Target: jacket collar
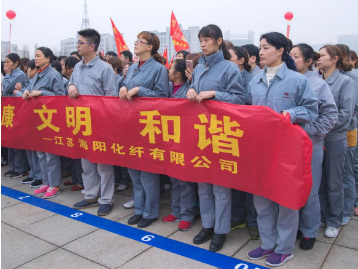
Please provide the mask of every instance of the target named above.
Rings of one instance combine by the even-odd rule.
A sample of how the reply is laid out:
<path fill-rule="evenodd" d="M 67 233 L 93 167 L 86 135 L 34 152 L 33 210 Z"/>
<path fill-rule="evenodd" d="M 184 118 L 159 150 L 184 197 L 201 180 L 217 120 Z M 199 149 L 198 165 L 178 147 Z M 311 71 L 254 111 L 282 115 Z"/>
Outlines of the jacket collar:
<path fill-rule="evenodd" d="M 288 68 L 285 62 L 283 62 L 283 65 L 280 70 L 276 73 L 275 78 L 276 76 L 280 79 L 283 80 L 288 70 Z M 261 83 L 259 82 L 264 81 L 266 82 L 266 76 L 267 66 L 265 66 L 263 70 L 263 72 L 258 73 L 259 79 L 257 83 Z"/>
<path fill-rule="evenodd" d="M 88 66 L 86 67 L 91 67 L 95 65 L 99 60 L 100 62 L 100 60 L 99 56 L 96 56 L 96 57 L 86 64 L 85 63 L 83 58 L 82 62 L 81 67 Z"/>
<path fill-rule="evenodd" d="M 51 65 L 48 65 L 41 73 L 37 73 L 38 77 L 40 77 L 40 78 L 44 76 L 46 74 L 52 71 L 50 70 L 53 69 Z"/>
<path fill-rule="evenodd" d="M 139 62 L 137 63 L 135 69 L 137 69 L 143 71 L 147 68 L 155 61 L 153 57 L 151 57 L 147 60 L 146 60 L 144 64 L 139 68 L 138 69 L 139 63 Z"/>
<path fill-rule="evenodd" d="M 337 79 L 340 74 L 340 72 L 337 68 L 326 81 L 330 86 L 336 79 Z M 322 76 L 323 78 L 323 75 Z"/>
<path fill-rule="evenodd" d="M 206 55 L 201 56 L 198 61 L 199 63 L 204 65 L 205 66 L 212 66 L 224 60 L 225 60 L 223 54 L 222 50 L 219 50 L 219 51 L 209 56 L 204 56 Z"/>

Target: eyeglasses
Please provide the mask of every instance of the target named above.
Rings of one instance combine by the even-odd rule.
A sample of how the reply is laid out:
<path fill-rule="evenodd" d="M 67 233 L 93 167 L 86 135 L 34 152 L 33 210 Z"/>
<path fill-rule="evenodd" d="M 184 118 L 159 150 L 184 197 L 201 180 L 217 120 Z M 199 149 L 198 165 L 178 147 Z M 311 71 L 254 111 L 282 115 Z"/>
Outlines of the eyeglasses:
<path fill-rule="evenodd" d="M 134 40 L 134 44 L 141 43 L 149 45 L 152 45 L 148 42 L 146 42 L 139 39 L 138 38 L 135 42 Z"/>
<path fill-rule="evenodd" d="M 89 43 L 81 42 L 83 41 L 78 40 L 77 45 L 80 45 L 78 46 L 85 44 L 90 45 L 97 46 L 97 45 Z"/>

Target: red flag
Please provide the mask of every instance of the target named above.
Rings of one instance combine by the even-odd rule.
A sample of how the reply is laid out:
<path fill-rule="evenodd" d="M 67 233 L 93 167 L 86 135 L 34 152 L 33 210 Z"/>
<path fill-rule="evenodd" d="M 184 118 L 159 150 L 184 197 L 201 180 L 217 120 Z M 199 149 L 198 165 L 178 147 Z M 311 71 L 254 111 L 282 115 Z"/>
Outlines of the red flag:
<path fill-rule="evenodd" d="M 118 54 L 119 56 L 121 52 L 129 49 L 121 34 L 116 27 L 113 22 L 111 18 L 110 18 L 112 25 L 114 36 L 116 44 Z"/>
<path fill-rule="evenodd" d="M 173 55 L 169 65 L 169 69 L 168 67 L 169 70 L 172 64 L 174 59 L 174 55 Z"/>
<path fill-rule="evenodd" d="M 186 40 L 181 30 L 174 14 L 172 10 L 171 18 L 170 35 L 172 38 L 172 39 L 176 53 L 177 52 L 181 50 L 189 50 L 189 45 Z"/>
<path fill-rule="evenodd" d="M 169 69 L 169 65 L 168 54 L 167 47 L 166 47 L 163 52 L 163 55 L 162 55 L 166 60 L 166 64 L 165 65 L 167 69 Z"/>

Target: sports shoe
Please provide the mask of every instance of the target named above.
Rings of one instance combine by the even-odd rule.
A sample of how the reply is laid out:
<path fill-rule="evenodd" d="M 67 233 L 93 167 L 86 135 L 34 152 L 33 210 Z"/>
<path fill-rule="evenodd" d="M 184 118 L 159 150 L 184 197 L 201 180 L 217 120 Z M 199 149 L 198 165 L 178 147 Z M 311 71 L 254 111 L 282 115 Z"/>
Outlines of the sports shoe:
<path fill-rule="evenodd" d="M 24 176 L 28 176 L 28 173 L 26 172 L 23 173 L 15 172 L 11 174 L 10 177 L 11 178 L 19 178 Z"/>
<path fill-rule="evenodd" d="M 268 256 L 275 251 L 273 250 L 266 250 L 260 247 L 250 251 L 247 255 L 247 257 L 252 260 L 258 260 L 264 258 Z"/>
<path fill-rule="evenodd" d="M 214 228 L 202 228 L 202 230 L 194 237 L 193 242 L 194 244 L 199 245 L 197 244 L 202 244 L 206 242 L 211 239 L 212 239 L 214 232 Z"/>
<path fill-rule="evenodd" d="M 313 248 L 315 241 L 316 243 L 316 238 L 312 238 L 302 237 L 300 244 L 300 248 L 303 250 L 310 250 Z"/>
<path fill-rule="evenodd" d="M 117 191 L 123 191 L 127 189 L 128 187 L 128 186 L 123 184 L 119 184 L 117 188 Z"/>
<path fill-rule="evenodd" d="M 60 192 L 60 188 L 58 187 L 49 187 L 44 195 L 44 198 L 47 199 L 52 198 L 59 194 Z"/>
<path fill-rule="evenodd" d="M 124 204 L 123 203 L 123 207 L 127 209 L 131 209 L 134 208 L 134 201 L 132 198 L 131 200 Z"/>
<path fill-rule="evenodd" d="M 274 252 L 270 254 L 266 261 L 266 264 L 273 267 L 277 267 L 282 265 L 293 258 L 294 257 L 293 254 L 279 254 L 275 252 Z"/>
<path fill-rule="evenodd" d="M 36 180 L 33 178 L 28 177 L 24 179 L 20 182 L 23 184 L 30 184 Z"/>
<path fill-rule="evenodd" d="M 100 216 L 104 216 L 108 215 L 111 211 L 113 207 L 113 205 L 111 204 L 101 204 L 97 212 L 97 215 Z"/>
<path fill-rule="evenodd" d="M 348 224 L 351 218 L 352 217 L 343 217 L 342 226 L 344 226 Z"/>
<path fill-rule="evenodd" d="M 324 236 L 325 236 L 329 238 L 333 238 L 337 237 L 341 228 L 342 227 L 337 228 L 331 227 L 328 226 L 325 231 Z"/>
<path fill-rule="evenodd" d="M 30 185 L 31 188 L 36 188 L 42 185 L 42 180 L 35 179 Z"/>
<path fill-rule="evenodd" d="M 73 191 L 77 191 L 85 189 L 84 188 L 84 187 L 77 184 L 73 186 L 72 186 L 70 190 Z"/>
<path fill-rule="evenodd" d="M 260 239 L 260 235 L 258 227 L 249 227 L 249 238 L 252 240 L 258 240 Z"/>
<path fill-rule="evenodd" d="M 10 170 L 6 172 L 3 174 L 7 177 L 10 177 L 12 173 L 13 174 L 15 172 Z"/>
<path fill-rule="evenodd" d="M 81 201 L 75 204 L 74 204 L 73 208 L 76 209 L 82 209 L 92 207 L 100 205 L 99 204 L 97 200 L 98 199 L 89 199 L 87 200 L 85 199 Z"/>
<path fill-rule="evenodd" d="M 175 217 L 171 214 L 167 216 L 162 218 L 162 221 L 165 223 L 172 223 L 180 221 L 180 219 Z"/>
<path fill-rule="evenodd" d="M 246 226 L 246 222 L 243 222 L 231 221 L 231 231 L 236 230 L 234 229 L 239 229 L 247 227 Z"/>
<path fill-rule="evenodd" d="M 218 234 L 214 233 L 210 244 L 209 249 L 212 252 L 216 252 L 222 249 L 223 246 L 226 241 L 226 234 Z"/>
<path fill-rule="evenodd" d="M 194 221 L 192 222 L 184 221 L 180 221 L 179 225 L 178 226 L 178 230 L 181 231 L 186 231 L 190 229 L 194 223 Z"/>
<path fill-rule="evenodd" d="M 47 188 L 48 189 L 51 187 L 48 185 L 41 185 L 38 189 L 33 192 L 33 194 L 37 195 L 38 194 L 42 194 L 47 192 Z"/>

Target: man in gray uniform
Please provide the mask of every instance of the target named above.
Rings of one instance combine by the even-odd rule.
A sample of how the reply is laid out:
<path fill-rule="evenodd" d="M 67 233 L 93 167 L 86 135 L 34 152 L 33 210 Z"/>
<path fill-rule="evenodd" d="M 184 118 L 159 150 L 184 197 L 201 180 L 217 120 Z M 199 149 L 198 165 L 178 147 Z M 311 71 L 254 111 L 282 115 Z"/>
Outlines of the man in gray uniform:
<path fill-rule="evenodd" d="M 82 61 L 75 66 L 73 73 L 69 82 L 68 92 L 70 97 L 75 98 L 81 95 L 116 96 L 115 81 L 115 74 L 111 66 L 106 63 L 96 56 L 96 52 L 100 43 L 100 35 L 95 29 L 86 29 L 78 32 L 79 35 L 77 49 L 79 53 L 83 58 Z M 96 163 L 92 163 L 86 159 L 82 159 L 83 174 L 82 174 L 85 191 L 85 199 L 74 205 L 74 209 L 80 209 L 100 205 L 97 214 L 103 216 L 109 214 L 113 207 L 114 181 L 114 171 L 112 165 Z M 97 198 L 100 191 L 101 197 Z"/>

